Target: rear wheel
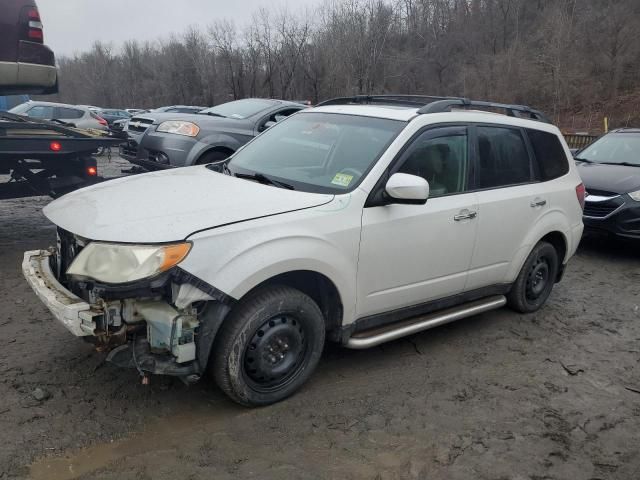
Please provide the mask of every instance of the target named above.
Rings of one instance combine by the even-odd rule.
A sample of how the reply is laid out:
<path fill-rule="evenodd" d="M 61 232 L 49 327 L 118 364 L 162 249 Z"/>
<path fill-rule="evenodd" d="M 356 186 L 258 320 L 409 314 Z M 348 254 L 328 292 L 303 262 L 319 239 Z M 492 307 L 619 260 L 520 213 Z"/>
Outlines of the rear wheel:
<path fill-rule="evenodd" d="M 277 402 L 293 394 L 311 375 L 321 357 L 325 336 L 324 319 L 318 306 L 310 297 L 295 289 L 284 286 L 270 286 L 258 290 L 239 302 L 223 325 L 216 339 L 212 356 L 212 374 L 219 387 L 236 402 L 246 406 L 260 406 Z"/>
<path fill-rule="evenodd" d="M 552 245 L 546 242 L 539 242 L 534 248 L 525 262 L 511 290 L 507 296 L 508 304 L 512 309 L 522 313 L 529 313 L 538 310 L 548 299 L 558 274 L 559 262 L 557 251 Z"/>

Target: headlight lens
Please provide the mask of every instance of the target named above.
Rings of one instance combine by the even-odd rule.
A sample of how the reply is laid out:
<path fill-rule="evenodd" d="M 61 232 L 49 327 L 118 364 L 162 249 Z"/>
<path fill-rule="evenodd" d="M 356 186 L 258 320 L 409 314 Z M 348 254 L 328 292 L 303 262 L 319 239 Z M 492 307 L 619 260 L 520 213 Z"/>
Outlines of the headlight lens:
<path fill-rule="evenodd" d="M 198 135 L 200 128 L 195 124 L 190 122 L 180 121 L 167 121 L 162 123 L 158 126 L 157 131 L 160 132 L 168 133 L 186 136 L 190 137 L 194 137 Z"/>
<path fill-rule="evenodd" d="M 157 246 L 147 245 L 127 245 L 92 242 L 83 249 L 68 269 L 67 274 L 91 278 L 101 282 L 113 284 L 130 282 L 150 277 L 170 269 L 182 261 L 187 255 L 191 248 L 191 244 L 187 242 L 177 244 Z"/>
<path fill-rule="evenodd" d="M 636 201 L 640 202 L 640 190 L 637 191 L 633 192 L 632 192 L 628 194 L 634 201 Z"/>

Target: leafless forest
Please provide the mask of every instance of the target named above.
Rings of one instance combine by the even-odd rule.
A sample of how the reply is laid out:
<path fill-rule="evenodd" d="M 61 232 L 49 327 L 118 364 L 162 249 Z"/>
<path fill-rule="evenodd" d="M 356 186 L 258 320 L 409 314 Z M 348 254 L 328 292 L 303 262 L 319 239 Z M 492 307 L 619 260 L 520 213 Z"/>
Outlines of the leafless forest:
<path fill-rule="evenodd" d="M 121 47 L 97 43 L 87 52 L 59 60 L 62 75 L 60 99 L 67 102 L 119 107 L 151 107 L 169 104 L 211 105 L 238 98 L 253 96 L 319 100 L 344 94 L 393 93 L 452 95 L 529 104 L 543 109 L 564 127 L 598 129 L 603 115 L 609 115 L 612 125 L 640 124 L 640 0 L 335 0 L 305 12 L 274 11 L 266 8 L 253 13 L 246 25 L 234 25 L 220 18 L 212 18 L 208 30 L 191 28 L 179 36 L 166 37 L 150 44 L 135 41 L 135 31 L 123 34 L 132 38 Z M 154 28 L 141 22 L 140 28 Z"/>

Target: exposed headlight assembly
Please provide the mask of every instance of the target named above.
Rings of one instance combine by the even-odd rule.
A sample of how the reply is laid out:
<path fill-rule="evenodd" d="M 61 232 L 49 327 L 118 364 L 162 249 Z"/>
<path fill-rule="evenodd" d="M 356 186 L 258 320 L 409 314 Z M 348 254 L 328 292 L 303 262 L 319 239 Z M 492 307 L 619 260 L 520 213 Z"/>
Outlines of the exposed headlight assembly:
<path fill-rule="evenodd" d="M 640 202 L 640 190 L 636 191 L 628 193 L 629 196 L 635 201 L 636 201 Z"/>
<path fill-rule="evenodd" d="M 176 244 L 155 246 L 151 245 L 130 245 L 93 242 L 85 247 L 75 259 L 67 271 L 68 275 L 87 277 L 106 283 L 113 284 L 126 283 L 148 278 L 171 269 L 185 258 L 191 249 L 191 243 L 186 242 Z"/>
<path fill-rule="evenodd" d="M 190 122 L 180 121 L 167 121 L 162 123 L 158 126 L 157 131 L 160 132 L 168 133 L 186 136 L 191 137 L 196 137 L 200 130 L 199 126 L 195 124 Z"/>

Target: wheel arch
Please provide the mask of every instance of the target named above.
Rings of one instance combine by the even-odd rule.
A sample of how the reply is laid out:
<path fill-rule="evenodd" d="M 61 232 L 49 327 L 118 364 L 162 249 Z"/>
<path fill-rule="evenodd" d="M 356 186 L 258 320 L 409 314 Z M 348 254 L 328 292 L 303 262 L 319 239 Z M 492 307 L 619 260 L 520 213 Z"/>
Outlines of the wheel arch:
<path fill-rule="evenodd" d="M 325 327 L 328 332 L 336 332 L 342 325 L 344 310 L 341 296 L 338 288 L 332 280 L 324 274 L 311 270 L 293 270 L 275 275 L 261 282 L 251 289 L 246 295 L 266 286 L 275 285 L 284 285 L 299 290 L 309 296 L 319 307 L 322 312 L 325 319 Z"/>
<path fill-rule="evenodd" d="M 199 153 L 198 157 L 194 160 L 194 165 L 198 165 L 205 156 L 213 152 L 218 152 L 223 153 L 227 155 L 227 157 L 235 153 L 235 150 L 227 146 L 221 145 L 213 145 Z"/>
<path fill-rule="evenodd" d="M 537 225 L 532 229 L 520 248 L 516 253 L 507 277 L 508 282 L 514 281 L 517 277 L 532 249 L 541 241 L 546 241 L 553 245 L 558 253 L 559 267 L 561 273 L 571 253 L 573 253 L 572 245 L 574 244 L 571 237 L 571 229 L 567 221 L 566 217 L 557 211 L 552 211 L 541 218 Z"/>

